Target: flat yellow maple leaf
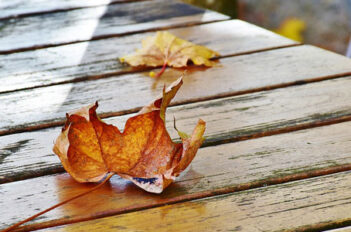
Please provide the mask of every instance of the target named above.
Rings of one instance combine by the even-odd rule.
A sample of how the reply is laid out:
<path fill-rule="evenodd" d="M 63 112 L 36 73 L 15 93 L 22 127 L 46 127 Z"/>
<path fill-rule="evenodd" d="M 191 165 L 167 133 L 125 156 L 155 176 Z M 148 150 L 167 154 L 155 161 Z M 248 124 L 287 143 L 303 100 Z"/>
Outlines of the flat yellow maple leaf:
<path fill-rule="evenodd" d="M 185 40 L 181 39 L 166 31 L 158 31 L 155 36 L 146 37 L 146 38 L 142 40 L 142 48 L 137 50 L 136 53 L 122 57 L 119 61 L 127 63 L 132 66 L 140 66 L 142 65 L 154 67 L 162 66 L 162 70 L 156 75 L 152 72 L 149 74 L 152 76 L 159 77 L 165 70 L 166 66 L 179 67 L 186 67 L 189 60 L 191 60 L 196 65 L 212 66 L 214 62 L 208 59 L 218 56 L 220 54 L 203 46 L 197 45 Z"/>

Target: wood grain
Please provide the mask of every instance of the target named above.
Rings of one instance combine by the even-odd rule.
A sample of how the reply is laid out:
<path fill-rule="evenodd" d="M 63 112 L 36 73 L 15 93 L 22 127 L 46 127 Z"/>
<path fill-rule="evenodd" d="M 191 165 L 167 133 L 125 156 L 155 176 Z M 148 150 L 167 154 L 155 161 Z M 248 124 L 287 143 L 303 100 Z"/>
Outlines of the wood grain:
<path fill-rule="evenodd" d="M 59 45 L 94 39 L 104 38 L 126 34 L 171 27 L 189 25 L 221 20 L 228 19 L 229 17 L 212 11 L 208 11 L 175 1 L 168 1 L 157 0 L 123 4 L 115 4 L 104 6 L 80 9 L 21 18 L 17 18 L 0 21 L 1 34 L 0 41 L 0 54 L 1 54 Z"/>
<path fill-rule="evenodd" d="M 27 0 L 29 1 L 21 0 L 13 0 L 9 1 L 0 1 L 0 19 L 5 19 L 21 17 L 29 16 L 39 14 L 48 13 L 78 9 L 88 7 L 98 6 L 111 4 L 116 3 L 121 3 L 133 1 L 139 1 L 137 0 L 96 0 L 92 1 L 78 0 L 63 0 L 65 1 L 55 0 L 48 1 L 42 0 Z"/>
<path fill-rule="evenodd" d="M 216 144 L 279 133 L 346 120 L 351 120 L 351 103 L 347 100 L 351 98 L 351 77 L 343 78 L 280 89 L 275 90 L 213 100 L 173 107 L 169 108 L 167 115 L 167 127 L 172 138 L 178 138 L 173 128 L 173 115 L 176 119 L 178 128 L 189 133 L 200 117 L 207 122 L 206 139 L 203 145 L 207 146 Z M 1 158 L 0 182 L 7 182 L 62 171 L 59 161 L 52 153 L 53 142 L 59 134 L 60 128 L 48 128 L 50 129 L 0 136 L 0 150 Z M 120 128 L 124 128 L 124 123 L 131 115 L 109 118 L 105 121 L 116 125 Z"/>
<path fill-rule="evenodd" d="M 96 220 L 55 228 L 45 231 L 85 231 L 89 230 L 96 231 L 130 231 L 191 231 L 195 228 L 200 231 L 300 231 L 300 227 L 307 229 L 312 224 L 340 224 L 344 222 L 350 223 L 351 218 L 348 213 L 351 209 L 351 171 L 337 174 L 258 189 L 228 195 L 172 205 Z"/>
<path fill-rule="evenodd" d="M 4 94 L 0 95 L 1 116 L 0 127 L 0 134 L 4 134 L 47 127 L 61 124 L 65 116 L 65 113 L 99 100 L 100 106 L 99 111 L 103 117 L 134 112 L 142 106 L 147 104 L 162 92 L 163 84 L 168 85 L 182 75 L 183 70 L 169 69 L 158 82 L 148 76 L 147 72 L 119 76 L 91 81 L 86 81 L 75 83 L 71 83 Z M 187 103 L 202 100 L 234 95 L 296 84 L 342 76 L 351 72 L 351 60 L 345 57 L 310 46 L 300 46 L 222 59 L 215 67 L 206 69 L 194 67 L 188 69 L 187 75 L 184 79 L 184 85 L 175 99 L 174 104 Z"/>
<path fill-rule="evenodd" d="M 147 193 L 130 183 L 115 176 L 110 182 L 95 192 L 44 215 L 31 223 L 42 223 L 26 227 L 28 230 L 48 226 L 111 215 L 194 199 L 248 189 L 331 173 L 346 169 L 350 170 L 351 155 L 350 136 L 351 122 L 338 124 L 290 133 L 204 148 L 200 149 L 189 170 L 160 195 Z M 0 185 L 0 194 L 7 197 L 0 198 L 1 228 L 18 221 L 94 186 L 93 184 L 80 184 L 76 182 L 66 174 L 55 175 L 42 177 Z M 267 194 L 266 197 L 273 201 L 277 200 L 274 194 Z M 335 182 L 325 182 L 330 187 L 335 189 Z M 298 191 L 290 191 L 291 196 L 299 196 Z M 336 191 L 343 193 L 342 189 Z M 259 197 L 263 193 L 255 195 Z"/>
<path fill-rule="evenodd" d="M 106 39 L 72 44 L 5 55 L 0 55 L 0 79 L 3 83 L 0 86 L 0 92 L 6 92 L 74 81 L 80 81 L 88 79 L 95 79 L 123 73 L 142 71 L 142 68 L 133 69 L 118 62 L 118 58 L 131 53 L 141 46 L 141 40 L 147 36 L 154 35 L 154 32 L 136 34 Z M 208 47 L 219 52 L 222 57 L 265 50 L 279 47 L 297 45 L 295 42 L 263 29 L 239 20 L 231 20 L 169 30 L 172 33 L 179 37 Z"/>

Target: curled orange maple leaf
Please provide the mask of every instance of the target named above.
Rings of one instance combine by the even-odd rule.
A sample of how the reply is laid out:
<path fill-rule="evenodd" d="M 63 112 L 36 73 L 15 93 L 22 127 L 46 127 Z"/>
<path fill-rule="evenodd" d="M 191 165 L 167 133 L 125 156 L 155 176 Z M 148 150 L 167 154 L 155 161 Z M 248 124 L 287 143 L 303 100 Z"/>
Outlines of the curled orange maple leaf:
<path fill-rule="evenodd" d="M 102 121 L 96 114 L 97 103 L 87 106 L 67 115 L 67 120 L 59 136 L 56 141 L 53 149 L 60 159 L 65 169 L 73 178 L 79 182 L 96 182 L 101 180 L 109 173 L 114 173 L 119 175 L 123 178 L 128 179 L 146 191 L 156 193 L 160 193 L 190 164 L 203 141 L 203 136 L 205 129 L 205 122 L 200 119 L 191 136 L 187 136 L 180 132 L 179 133 L 183 143 L 174 143 L 171 139 L 165 127 L 165 111 L 170 102 L 182 84 L 182 78 L 175 82 L 165 91 L 165 87 L 162 95 L 150 104 L 141 109 L 137 115 L 128 119 L 125 126 L 123 133 L 116 127 Z"/>

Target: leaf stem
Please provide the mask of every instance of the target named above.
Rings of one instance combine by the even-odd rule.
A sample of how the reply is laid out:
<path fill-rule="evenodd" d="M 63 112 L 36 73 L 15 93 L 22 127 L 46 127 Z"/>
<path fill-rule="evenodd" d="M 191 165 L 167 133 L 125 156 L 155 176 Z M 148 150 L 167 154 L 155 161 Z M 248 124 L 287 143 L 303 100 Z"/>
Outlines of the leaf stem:
<path fill-rule="evenodd" d="M 162 68 L 155 76 L 156 79 L 160 77 L 164 72 L 167 66 L 167 62 L 165 62 L 162 67 Z"/>
<path fill-rule="evenodd" d="M 36 214 L 15 224 L 1 231 L 2 232 L 8 232 L 14 229 L 15 229 L 21 225 L 34 219 L 41 215 L 46 213 L 58 207 L 76 199 L 85 195 L 89 193 L 94 191 L 99 188 L 107 182 L 114 174 L 115 173 L 110 173 L 103 181 L 91 189 L 89 189 L 89 190 L 79 194 L 66 200 L 55 205 Z"/>

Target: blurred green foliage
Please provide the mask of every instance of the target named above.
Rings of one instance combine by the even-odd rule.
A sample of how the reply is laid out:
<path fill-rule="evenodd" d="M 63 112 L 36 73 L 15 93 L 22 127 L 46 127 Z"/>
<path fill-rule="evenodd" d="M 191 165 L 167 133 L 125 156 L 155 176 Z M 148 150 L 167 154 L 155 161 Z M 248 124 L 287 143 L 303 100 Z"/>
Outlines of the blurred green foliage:
<path fill-rule="evenodd" d="M 237 0 L 182 0 L 183 2 L 191 4 L 196 6 L 213 10 L 229 16 L 232 18 L 237 18 L 238 14 Z"/>

